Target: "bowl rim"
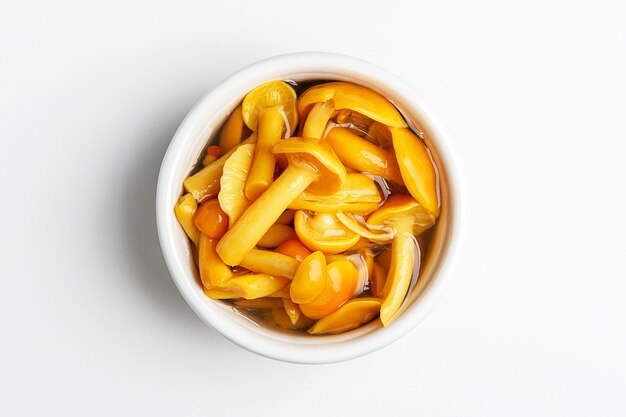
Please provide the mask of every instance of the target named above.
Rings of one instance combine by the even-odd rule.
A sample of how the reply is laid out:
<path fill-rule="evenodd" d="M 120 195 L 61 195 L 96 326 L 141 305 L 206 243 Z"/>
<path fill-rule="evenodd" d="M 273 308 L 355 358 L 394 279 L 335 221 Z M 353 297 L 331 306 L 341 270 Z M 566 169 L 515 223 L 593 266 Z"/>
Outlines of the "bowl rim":
<path fill-rule="evenodd" d="M 168 270 L 182 296 L 202 321 L 227 339 L 247 350 L 269 358 L 291 363 L 314 364 L 332 363 L 356 358 L 387 346 L 413 329 L 430 313 L 452 275 L 453 267 L 459 254 L 465 227 L 466 188 L 463 183 L 462 169 L 452 137 L 430 107 L 415 89 L 392 73 L 372 63 L 345 55 L 323 52 L 297 52 L 267 58 L 247 66 L 231 74 L 200 98 L 189 111 L 179 126 L 165 153 L 158 177 L 156 197 L 156 216 L 159 241 Z M 287 344 L 270 337 L 262 337 L 222 321 L 199 300 L 183 267 L 183 263 L 175 249 L 175 238 L 171 232 L 173 210 L 166 196 L 171 188 L 174 174 L 173 168 L 186 143 L 186 139 L 197 126 L 206 107 L 210 107 L 213 100 L 236 88 L 246 81 L 277 69 L 290 70 L 295 73 L 296 69 L 309 68 L 356 73 L 377 81 L 396 91 L 417 110 L 421 119 L 426 120 L 437 144 L 437 155 L 446 162 L 446 182 L 450 193 L 454 198 L 454 208 L 451 215 L 452 230 L 446 243 L 445 259 L 441 259 L 439 268 L 428 287 L 416 302 L 417 307 L 406 311 L 390 326 L 361 338 L 349 340 L 333 349 L 325 349 L 311 345 Z"/>

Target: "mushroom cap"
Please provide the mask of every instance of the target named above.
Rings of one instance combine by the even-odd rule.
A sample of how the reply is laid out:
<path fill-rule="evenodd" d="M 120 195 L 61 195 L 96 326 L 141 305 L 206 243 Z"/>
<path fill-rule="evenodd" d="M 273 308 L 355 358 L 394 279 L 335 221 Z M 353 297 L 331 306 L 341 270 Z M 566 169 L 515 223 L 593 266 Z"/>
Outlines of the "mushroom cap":
<path fill-rule="evenodd" d="M 249 173 L 252 162 L 255 146 L 255 144 L 246 144 L 238 147 L 226 161 L 224 164 L 223 171 L 220 181 L 220 190 L 218 196 L 219 203 L 222 209 L 229 218 L 230 225 L 233 225 L 243 213 L 252 203 L 246 197 L 244 193 L 244 186 Z"/>
<path fill-rule="evenodd" d="M 326 254 L 336 254 L 348 250 L 356 244 L 359 240 L 360 236 L 346 227 L 339 221 L 334 213 L 320 213 L 310 214 L 299 209 L 294 216 L 294 227 L 297 235 L 301 242 L 309 249 L 313 251 L 320 251 Z"/>
<path fill-rule="evenodd" d="M 332 334 L 339 333 L 356 328 L 362 324 L 368 322 L 378 315 L 381 307 L 381 299 L 372 297 L 363 297 L 350 300 L 342 306 L 335 312 L 321 319 L 307 331 L 311 334 Z"/>
<path fill-rule="evenodd" d="M 296 101 L 297 97 L 293 88 L 288 84 L 282 81 L 274 80 L 263 84 L 250 91 L 245 97 L 242 103 L 241 112 L 243 120 L 247 127 L 256 131 L 258 121 L 258 117 L 261 111 L 272 108 L 282 111 L 289 125 L 289 130 L 293 132 L 297 124 L 298 116 L 296 109 Z"/>
<path fill-rule="evenodd" d="M 282 155 L 292 164 L 316 170 L 319 174 L 317 179 L 307 188 L 310 192 L 321 195 L 330 195 L 339 191 L 344 184 L 347 178 L 347 173 L 345 168 L 333 150 L 328 144 L 317 139 L 293 137 L 281 141 L 273 147 L 272 152 L 277 155 Z"/>
<path fill-rule="evenodd" d="M 299 197 L 290 204 L 290 208 L 302 210 L 329 212 L 344 211 L 355 213 L 363 213 L 368 214 L 376 210 L 382 199 L 381 192 L 379 187 L 373 178 L 360 173 L 348 173 L 344 185 L 338 192 L 331 195 L 321 196 L 305 190 Z"/>
<path fill-rule="evenodd" d="M 322 292 L 310 303 L 300 305 L 300 309 L 305 316 L 312 319 L 319 319 L 332 313 L 339 309 L 339 307 L 352 298 L 358 279 L 358 271 L 355 265 L 349 260 L 339 260 L 327 264 L 327 282 Z"/>
<path fill-rule="evenodd" d="M 408 127 L 405 121 L 394 105 L 383 96 L 368 88 L 354 84 L 345 82 L 331 82 L 314 86 L 305 91 L 300 97 L 297 104 L 298 113 L 301 118 L 305 117 L 313 104 L 333 100 L 335 109 L 337 110 L 346 109 L 352 110 L 362 114 L 374 120 L 392 127 Z"/>
<path fill-rule="evenodd" d="M 413 222 L 414 234 L 419 234 L 426 230 L 435 224 L 436 218 L 413 198 L 411 196 L 403 194 L 392 194 L 382 206 L 368 217 L 367 222 L 368 224 L 377 226 L 392 225 L 396 219 L 402 216 L 413 216 Z"/>
<path fill-rule="evenodd" d="M 305 304 L 314 301 L 323 291 L 327 283 L 327 265 L 326 260 L 322 252 L 316 251 L 307 256 L 300 264 L 290 285 L 290 298 L 295 302 L 299 304 Z"/>

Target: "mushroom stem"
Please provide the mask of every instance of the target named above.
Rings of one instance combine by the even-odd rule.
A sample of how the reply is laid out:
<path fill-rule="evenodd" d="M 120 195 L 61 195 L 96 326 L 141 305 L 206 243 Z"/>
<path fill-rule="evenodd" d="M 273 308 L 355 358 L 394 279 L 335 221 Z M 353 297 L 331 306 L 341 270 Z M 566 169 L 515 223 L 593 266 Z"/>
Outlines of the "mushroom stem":
<path fill-rule="evenodd" d="M 255 299 L 268 296 L 284 287 L 290 282 L 289 279 L 282 277 L 275 277 L 264 274 L 251 274 L 234 277 L 227 282 L 225 289 L 234 293 L 246 299 Z"/>
<path fill-rule="evenodd" d="M 231 149 L 240 143 L 244 132 L 245 128 L 241 112 L 241 104 L 230 115 L 224 125 L 221 132 L 220 131 L 219 144 L 220 148 L 225 152 Z"/>
<path fill-rule="evenodd" d="M 415 242 L 413 234 L 413 216 L 407 215 L 397 217 L 392 223 L 391 226 L 396 232 L 392 242 L 390 267 L 383 292 L 385 296 L 381 305 L 380 318 L 384 326 L 389 325 L 400 308 L 406 296 L 413 275 L 416 255 L 415 248 Z"/>
<path fill-rule="evenodd" d="M 332 100 L 331 101 L 320 103 L 316 103 L 310 111 L 303 126 L 302 136 L 310 138 L 322 139 L 327 124 L 335 110 Z"/>
<path fill-rule="evenodd" d="M 244 190 L 247 198 L 252 201 L 256 200 L 269 186 L 273 182 L 276 159 L 271 150 L 276 143 L 281 139 L 283 131 L 284 121 L 283 117 L 277 107 L 271 107 L 260 113 L 258 121 L 258 137 L 249 174 L 247 178 Z"/>
<path fill-rule="evenodd" d="M 205 288 L 216 287 L 224 287 L 233 274 L 229 267 L 222 261 L 216 252 L 217 239 L 212 239 L 202 233 L 199 234 L 198 245 L 199 269 L 201 279 Z"/>
<path fill-rule="evenodd" d="M 270 186 L 241 216 L 222 238 L 217 246 L 217 252 L 225 263 L 232 266 L 240 264 L 242 260 L 254 247 L 294 199 L 304 191 L 319 176 L 318 172 L 307 166 L 289 165 L 277 180 L 273 182 Z"/>
<path fill-rule="evenodd" d="M 280 276 L 292 279 L 294 276 L 300 264 L 300 262 L 289 256 L 272 251 L 253 249 L 242 260 L 240 265 L 250 270 L 258 273 L 262 273 L 274 276 Z"/>
<path fill-rule="evenodd" d="M 198 207 L 196 201 L 191 194 L 186 194 L 180 197 L 174 209 L 176 217 L 184 231 L 194 244 L 198 244 L 198 239 L 199 231 L 196 226 L 194 221 L 194 217 Z"/>
<path fill-rule="evenodd" d="M 220 181 L 223 171 L 224 164 L 240 145 L 252 143 L 256 142 L 256 135 L 253 134 L 240 144 L 232 148 L 218 159 L 206 166 L 200 171 L 184 180 L 183 184 L 186 191 L 192 194 L 195 199 L 199 202 L 213 197 L 217 195 L 220 189 Z"/>

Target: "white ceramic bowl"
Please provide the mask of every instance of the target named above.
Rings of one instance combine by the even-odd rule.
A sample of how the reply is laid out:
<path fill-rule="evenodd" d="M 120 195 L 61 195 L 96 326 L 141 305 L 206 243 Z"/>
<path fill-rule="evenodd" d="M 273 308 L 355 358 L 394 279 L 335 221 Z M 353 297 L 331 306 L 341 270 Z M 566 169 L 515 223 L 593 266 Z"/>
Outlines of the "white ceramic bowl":
<path fill-rule="evenodd" d="M 418 94 L 409 86 L 390 73 L 375 65 L 347 56 L 325 53 L 307 52 L 278 56 L 255 63 L 231 75 L 196 103 L 179 127 L 164 157 L 158 181 L 156 207 L 157 224 L 162 251 L 169 270 L 179 290 L 196 314 L 208 325 L 236 344 L 261 355 L 283 361 L 312 364 L 330 363 L 355 358 L 388 345 L 416 326 L 433 307 L 451 273 L 451 269 L 460 241 L 463 222 L 463 192 L 458 161 L 452 148 L 451 139 Z M 256 322 L 238 313 L 231 306 L 207 298 L 201 288 L 187 238 L 175 218 L 173 208 L 182 190 L 183 181 L 205 147 L 208 139 L 249 91 L 260 84 L 275 79 L 303 81 L 308 80 L 344 80 L 367 86 L 390 99 L 413 125 L 425 133 L 425 139 L 439 168 L 443 208 L 434 238 L 418 282 L 398 319 L 386 328 L 381 327 L 377 320 L 354 330 L 337 335 L 313 336 L 303 333 L 283 330 L 267 324 Z"/>

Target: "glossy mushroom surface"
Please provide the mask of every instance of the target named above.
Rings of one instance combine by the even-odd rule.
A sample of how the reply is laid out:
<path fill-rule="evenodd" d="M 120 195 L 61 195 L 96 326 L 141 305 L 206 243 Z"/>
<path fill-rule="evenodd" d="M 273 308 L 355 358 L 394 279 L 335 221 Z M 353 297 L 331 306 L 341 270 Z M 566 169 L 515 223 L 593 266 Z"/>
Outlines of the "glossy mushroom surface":
<path fill-rule="evenodd" d="M 348 82 L 327 82 L 301 89 L 295 83 L 273 80 L 252 89 L 228 117 L 216 138 L 218 145 L 208 146 L 201 160 L 204 166 L 184 181 L 185 191 L 173 209 L 183 229 L 193 244 L 201 284 L 207 297 L 229 303 L 255 320 L 263 320 L 289 331 L 304 331 L 316 336 L 335 334 L 351 330 L 374 320 L 381 326 L 393 325 L 420 278 L 421 265 L 442 208 L 438 169 L 421 133 L 412 130 L 394 104 L 373 90 Z"/>

